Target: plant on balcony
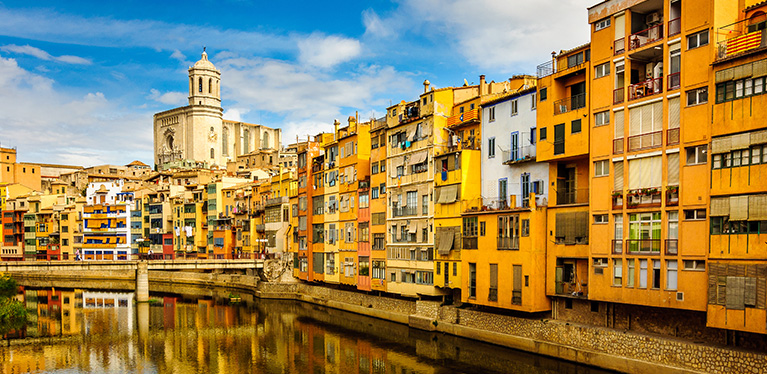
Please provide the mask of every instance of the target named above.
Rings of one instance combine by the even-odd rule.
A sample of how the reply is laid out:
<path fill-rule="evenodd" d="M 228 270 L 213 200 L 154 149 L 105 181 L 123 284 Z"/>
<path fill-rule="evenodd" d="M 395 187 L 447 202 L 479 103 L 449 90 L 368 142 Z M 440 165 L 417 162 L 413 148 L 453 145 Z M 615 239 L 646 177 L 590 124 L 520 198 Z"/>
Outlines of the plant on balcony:
<path fill-rule="evenodd" d="M 622 198 L 623 196 L 623 192 L 621 191 L 613 191 L 612 194 L 612 198 Z"/>
<path fill-rule="evenodd" d="M 646 196 L 650 196 L 655 195 L 659 193 L 659 189 L 657 188 L 643 188 L 642 190 L 641 188 L 640 194 Z"/>
<path fill-rule="evenodd" d="M 671 185 L 667 186 L 667 192 L 670 194 L 677 194 L 678 192 L 679 186 L 677 185 Z"/>

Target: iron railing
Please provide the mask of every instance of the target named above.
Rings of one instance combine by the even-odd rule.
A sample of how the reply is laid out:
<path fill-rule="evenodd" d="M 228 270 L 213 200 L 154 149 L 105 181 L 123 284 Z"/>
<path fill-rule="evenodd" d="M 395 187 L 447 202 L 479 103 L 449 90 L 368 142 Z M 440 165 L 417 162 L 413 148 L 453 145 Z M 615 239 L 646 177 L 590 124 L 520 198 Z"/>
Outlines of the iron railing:
<path fill-rule="evenodd" d="M 678 239 L 666 239 L 665 242 L 665 254 L 668 255 L 674 255 L 678 254 Z"/>
<path fill-rule="evenodd" d="M 620 88 L 614 89 L 613 94 L 613 103 L 615 104 L 619 104 L 624 102 L 625 100 L 625 89 L 626 88 L 622 87 Z"/>
<path fill-rule="evenodd" d="M 680 74 L 678 71 L 677 73 L 673 73 L 668 75 L 667 78 L 668 91 L 674 90 L 680 88 L 681 82 L 680 78 Z"/>
<path fill-rule="evenodd" d="M 659 254 L 661 247 L 661 239 L 627 239 L 627 252 L 630 254 Z"/>
<path fill-rule="evenodd" d="M 681 17 L 670 20 L 668 23 L 668 28 L 667 33 L 669 37 L 681 33 Z"/>
<path fill-rule="evenodd" d="M 629 85 L 629 101 L 649 96 L 663 92 L 663 80 L 662 76 L 657 78 L 651 79 L 635 84 Z"/>
<path fill-rule="evenodd" d="M 554 114 L 556 115 L 565 113 L 582 108 L 586 107 L 586 92 L 581 94 L 575 95 L 562 99 L 558 100 L 554 102 Z"/>
<path fill-rule="evenodd" d="M 614 41 L 614 55 L 618 55 L 624 53 L 625 51 L 625 38 L 621 38 Z"/>
<path fill-rule="evenodd" d="M 649 44 L 657 41 L 663 38 L 664 27 L 662 23 L 649 27 L 649 28 L 630 35 L 629 38 L 629 50 L 637 49 Z"/>
<path fill-rule="evenodd" d="M 634 151 L 654 148 L 662 146 L 663 130 L 659 131 L 648 133 L 631 136 L 628 137 L 628 152 Z"/>

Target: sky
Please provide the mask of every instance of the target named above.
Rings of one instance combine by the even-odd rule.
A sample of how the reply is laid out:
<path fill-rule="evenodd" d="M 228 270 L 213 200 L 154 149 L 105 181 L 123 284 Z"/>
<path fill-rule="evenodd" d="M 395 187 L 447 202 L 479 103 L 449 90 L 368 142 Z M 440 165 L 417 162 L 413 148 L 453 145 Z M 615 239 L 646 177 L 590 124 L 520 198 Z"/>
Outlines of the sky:
<path fill-rule="evenodd" d="M 406 0 L 284 1 L 229 0 L 97 1 L 64 0 L 0 1 L 0 147 L 17 147 L 18 161 L 88 166 L 103 164 L 124 165 L 136 159 L 153 165 L 152 114 L 188 104 L 187 69 L 199 59 L 204 47 L 221 74 L 221 92 L 224 118 L 283 129 L 283 144 L 331 129 L 334 118 L 343 122 L 357 111 L 362 120 L 382 116 L 391 103 L 414 100 L 422 91 L 427 78 L 435 88 L 477 83 L 482 73 L 490 80 L 502 81 L 518 74 L 535 74 L 535 66 L 548 60 L 552 51 L 565 50 L 588 42 L 587 8 L 599 0 Z"/>

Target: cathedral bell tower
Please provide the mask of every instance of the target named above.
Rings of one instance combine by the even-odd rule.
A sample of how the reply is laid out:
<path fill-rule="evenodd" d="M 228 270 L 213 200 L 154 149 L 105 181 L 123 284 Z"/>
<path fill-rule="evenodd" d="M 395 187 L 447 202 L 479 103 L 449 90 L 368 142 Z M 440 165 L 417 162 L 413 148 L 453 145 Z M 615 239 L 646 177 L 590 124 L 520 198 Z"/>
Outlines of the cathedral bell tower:
<path fill-rule="evenodd" d="M 196 62 L 193 66 L 189 68 L 189 104 L 192 106 L 198 106 L 199 105 L 221 107 L 220 90 L 220 72 L 208 59 L 207 54 L 204 49 L 200 60 Z"/>

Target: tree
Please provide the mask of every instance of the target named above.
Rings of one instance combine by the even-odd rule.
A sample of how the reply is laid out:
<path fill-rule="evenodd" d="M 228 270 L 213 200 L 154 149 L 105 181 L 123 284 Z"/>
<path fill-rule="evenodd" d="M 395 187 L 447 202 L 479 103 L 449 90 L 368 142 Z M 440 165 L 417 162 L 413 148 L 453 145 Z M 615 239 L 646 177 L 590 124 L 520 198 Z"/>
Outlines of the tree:
<path fill-rule="evenodd" d="M 6 275 L 0 275 L 0 335 L 4 335 L 13 330 L 21 329 L 26 324 L 27 318 L 27 312 L 24 305 L 19 301 L 12 298 L 18 294 L 18 286 L 15 280 Z"/>

